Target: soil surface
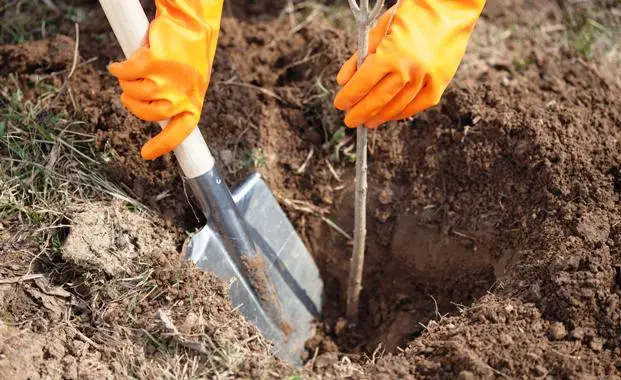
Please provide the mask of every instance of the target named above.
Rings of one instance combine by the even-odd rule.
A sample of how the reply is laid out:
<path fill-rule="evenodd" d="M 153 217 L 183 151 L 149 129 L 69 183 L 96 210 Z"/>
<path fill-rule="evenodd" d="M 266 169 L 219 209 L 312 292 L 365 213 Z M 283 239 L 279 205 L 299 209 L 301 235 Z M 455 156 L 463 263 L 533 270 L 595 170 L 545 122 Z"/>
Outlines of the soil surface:
<path fill-rule="evenodd" d="M 233 2 L 223 18 L 214 69 L 200 127 L 228 183 L 233 186 L 254 170 L 262 174 L 317 261 L 325 284 L 326 301 L 317 336 L 308 342 L 308 374 L 360 378 L 621 378 L 621 90 L 609 65 L 584 58 L 571 43 L 563 44 L 544 27 L 560 25 L 588 14 L 621 14 L 615 2 L 597 2 L 592 10 L 561 2 L 550 4 L 518 0 L 489 2 L 459 73 L 438 106 L 414 118 L 390 124 L 370 133 L 368 231 L 360 320 L 353 330 L 344 326 L 345 301 L 353 222 L 355 132 L 342 128 L 342 115 L 330 106 L 336 89 L 333 77 L 353 49 L 353 34 L 338 29 L 319 17 L 297 17 L 298 26 L 292 26 L 280 2 Z M 186 268 L 180 273 L 175 249 L 186 231 L 195 231 L 204 223 L 172 156 L 147 163 L 140 158 L 140 147 L 159 127 L 136 120 L 120 105 L 118 83 L 104 71 L 107 63 L 123 56 L 108 32 L 102 11 L 86 6 L 93 23 L 82 31 L 86 48 L 80 50 L 81 60 L 98 59 L 79 66 L 69 82 L 85 132 L 96 135 L 97 148 L 115 158 L 100 165 L 104 175 L 156 212 L 159 227 L 169 235 L 165 250 L 149 250 L 147 263 L 126 267 L 124 261 L 138 261 L 142 236 L 120 258 L 103 266 L 97 256 L 89 260 L 110 275 L 131 277 L 149 269 L 155 277 L 186 275 L 185 286 L 219 296 L 193 295 L 205 313 L 236 322 L 241 318 L 225 304 L 225 286 Z M 71 331 L 33 326 L 23 329 L 29 343 L 12 331 L 5 342 L 19 341 L 1 348 L 0 368 L 18 377 L 25 373 L 47 375 L 43 360 L 51 356 L 65 373 L 80 371 L 93 360 L 105 371 L 116 375 L 113 358 L 97 348 L 107 341 L 97 327 L 115 325 L 116 311 L 129 307 L 124 300 L 98 299 L 92 289 L 70 289 L 86 302 L 108 310 L 104 321 L 84 319 L 91 344 Z M 13 73 L 26 88 L 35 76 L 71 69 L 75 44 L 70 29 L 63 35 L 18 45 L 0 45 L 0 78 Z M 50 302 L 41 288 L 29 285 L 1 304 L 18 327 L 40 303 Z M 271 360 L 268 365 L 251 362 L 237 374 L 253 376 L 266 368 L 283 376 L 293 370 Z M 82 305 L 52 304 L 43 320 L 47 325 L 66 314 L 80 314 Z M 63 257 L 78 278 L 90 273 L 72 256 L 78 249 Z M 135 308 L 152 316 L 161 305 L 145 296 Z M 124 340 L 149 339 L 136 331 L 146 328 L 138 317 Z M 65 335 L 57 352 L 44 347 L 51 334 Z M 162 277 L 160 285 L 183 302 L 182 292 Z M 245 327 L 235 339 L 244 340 L 253 334 L 250 326 Z M 16 352 L 27 352 L 28 362 L 11 361 Z M 150 360 L 156 353 L 146 350 L 137 360 Z M 180 311 L 173 318 L 177 325 L 183 324 Z M 563 26 L 570 42 L 573 29 Z M 264 347 L 258 344 L 249 348 L 259 353 Z M 344 371 L 343 362 L 354 363 Z"/>

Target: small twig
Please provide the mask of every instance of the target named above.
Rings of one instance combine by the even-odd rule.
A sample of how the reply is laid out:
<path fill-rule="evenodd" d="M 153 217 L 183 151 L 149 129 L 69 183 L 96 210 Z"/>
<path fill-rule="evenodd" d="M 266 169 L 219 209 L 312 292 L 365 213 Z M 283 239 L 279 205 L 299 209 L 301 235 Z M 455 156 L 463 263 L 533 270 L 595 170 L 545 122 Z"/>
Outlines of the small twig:
<path fill-rule="evenodd" d="M 185 347 L 189 349 L 193 350 L 205 355 L 209 355 L 209 351 L 205 348 L 204 344 L 200 342 L 196 342 L 189 340 L 182 335 L 178 330 L 168 315 L 164 313 L 161 309 L 158 309 L 157 316 L 168 331 L 168 335 L 170 336 L 180 344 Z"/>
<path fill-rule="evenodd" d="M 99 163 L 95 160 L 89 157 L 70 144 L 60 138 L 61 136 L 58 137 L 54 139 L 54 141 L 59 143 L 66 147 L 72 151 L 79 155 L 89 162 L 94 164 L 98 164 Z"/>
<path fill-rule="evenodd" d="M 504 378 L 510 378 L 510 377 L 498 370 L 492 367 L 492 366 L 485 362 L 482 362 L 483 366 L 486 367 L 498 375 Z"/>
<path fill-rule="evenodd" d="M 334 177 L 337 181 L 341 182 L 341 178 L 340 177 L 335 170 L 328 159 L 325 159 L 326 162 L 329 170 Z"/>
<path fill-rule="evenodd" d="M 75 30 L 75 45 L 72 66 L 70 72 L 67 77 L 67 80 L 71 78 L 75 71 L 77 64 L 79 56 L 79 45 L 80 39 L 79 28 L 79 24 L 75 22 L 74 26 Z"/>
<path fill-rule="evenodd" d="M 156 196 L 155 199 L 157 201 L 161 201 L 161 200 L 166 198 L 170 196 L 171 191 L 172 190 L 168 189 L 166 190 L 165 190 Z"/>
<path fill-rule="evenodd" d="M 74 73 L 77 66 L 77 63 L 79 59 L 79 40 L 80 42 L 79 35 L 79 24 L 74 22 L 75 34 L 75 43 L 73 59 L 72 65 L 69 73 L 54 99 L 54 102 L 61 96 L 65 89 L 68 85 L 69 80 Z"/>
<path fill-rule="evenodd" d="M 238 136 L 234 144 L 233 154 L 233 158 L 237 157 L 237 151 L 240 143 L 243 137 L 253 125 L 250 121 L 248 121 L 249 125 L 249 126 L 244 129 Z M 238 123 L 241 124 L 241 121 L 238 120 Z"/>
<path fill-rule="evenodd" d="M 475 243 L 476 243 L 476 239 L 473 237 L 466 234 L 453 229 L 452 228 L 451 232 L 456 235 L 463 238 L 470 240 Z"/>
<path fill-rule="evenodd" d="M 321 219 L 329 226 L 349 240 L 352 240 L 353 238 L 351 235 L 344 231 L 344 230 L 331 220 L 327 218 L 322 216 Z"/>
<path fill-rule="evenodd" d="M 442 315 L 442 314 L 439 313 L 439 309 L 438 304 L 436 300 L 431 294 L 427 294 L 433 301 L 434 302 L 435 310 L 435 314 L 438 321 L 441 321 L 447 314 Z"/>
<path fill-rule="evenodd" d="M 193 203 L 188 193 L 186 184 L 188 180 L 184 179 L 182 181 L 182 185 L 184 194 L 186 201 L 186 202 L 189 206 L 193 214 L 196 221 L 200 221 L 200 219 L 193 205 Z"/>
<path fill-rule="evenodd" d="M 310 61 L 315 58 L 319 57 L 323 54 L 322 53 L 310 54 L 312 50 L 313 49 L 309 49 L 303 58 L 297 61 L 288 64 L 281 69 L 282 72 L 286 72 L 287 70 L 297 66 L 301 65 Z"/>
<path fill-rule="evenodd" d="M 312 358 L 309 362 L 309 368 L 314 368 L 314 365 L 318 355 L 319 349 L 319 347 L 316 347 L 314 351 L 313 357 Z"/>
<path fill-rule="evenodd" d="M 285 100 L 272 91 L 262 87 L 246 83 L 242 83 L 236 82 L 229 80 L 225 81 L 218 82 L 216 83 L 227 85 L 232 85 L 250 88 L 258 91 L 266 95 L 274 98 L 284 103 L 288 103 Z"/>
<path fill-rule="evenodd" d="M 346 232 L 334 222 L 328 218 L 324 216 L 327 210 L 323 209 L 317 208 L 306 202 L 297 200 L 292 200 L 285 198 L 279 197 L 279 200 L 297 211 L 307 213 L 319 217 L 329 226 L 349 240 L 352 240 L 352 236 Z"/>
<path fill-rule="evenodd" d="M 52 235 L 48 235 L 48 238 L 46 239 L 44 247 L 41 250 L 38 254 L 33 257 L 29 263 L 28 269 L 27 271 L 27 275 L 29 275 L 34 263 L 44 254 L 47 249 L 49 245 L 50 237 Z"/>
<path fill-rule="evenodd" d="M 27 274 L 23 276 L 14 277 L 5 279 L 0 279 L 0 284 L 6 284 L 21 283 L 21 282 L 33 280 L 44 277 L 44 275 L 39 273 L 40 274 Z"/>
<path fill-rule="evenodd" d="M 292 35 L 300 31 L 301 30 L 313 20 L 316 16 L 320 14 L 319 10 L 316 7 L 307 18 L 302 22 L 297 25 L 290 31 L 290 35 Z"/>
<path fill-rule="evenodd" d="M 74 70 L 85 65 L 92 63 L 98 60 L 98 57 L 93 57 L 81 62 L 75 66 Z M 52 77 L 60 75 L 66 73 L 67 71 L 71 71 L 71 67 L 70 69 L 65 69 L 47 74 L 42 76 L 42 78 Z"/>
<path fill-rule="evenodd" d="M 296 19 L 294 7 L 293 0 L 287 0 L 287 4 L 286 11 L 288 13 L 289 17 L 289 21 L 292 28 L 294 28 L 296 24 Z"/>
<path fill-rule="evenodd" d="M 306 158 L 303 163 L 296 171 L 297 174 L 300 174 L 304 172 L 308 163 L 312 157 L 314 153 L 314 148 L 313 150 L 312 146 Z"/>
<path fill-rule="evenodd" d="M 308 17 L 298 24 L 293 26 L 287 34 L 271 40 L 269 43 L 263 46 L 263 50 L 268 49 L 277 44 L 284 39 L 289 37 L 295 34 L 305 27 L 308 24 L 318 15 L 322 12 L 319 12 L 326 7 L 310 2 L 304 4 L 307 6 L 301 4 L 297 6 L 294 6 L 294 13 L 296 9 L 301 9 L 310 7 L 312 10 Z M 300 5 L 304 7 L 301 8 Z M 295 22 L 297 23 L 297 19 Z M 286 7 L 285 10 L 286 13 Z"/>
<path fill-rule="evenodd" d="M 49 284 L 49 280 L 43 277 L 44 278 L 38 278 L 34 280 L 35 284 L 45 294 L 64 298 L 71 298 L 72 294 L 61 287 L 54 287 Z"/>
<path fill-rule="evenodd" d="M 320 208 L 309 203 L 304 201 L 288 199 L 277 195 L 278 200 L 291 207 L 297 211 L 300 211 L 316 215 L 322 216 L 327 213 L 327 210 Z"/>
<path fill-rule="evenodd" d="M 96 343 L 86 336 L 76 328 L 74 326 L 70 325 L 69 326 L 77 336 L 81 338 L 84 342 L 90 345 L 95 349 L 100 352 L 102 349 L 100 345 Z"/>
<path fill-rule="evenodd" d="M 382 348 L 382 343 L 380 342 L 374 351 L 373 350 L 371 361 L 371 362 L 374 366 L 377 360 L 377 355 L 380 350 L 382 350 L 382 353 L 378 356 L 380 356 L 380 359 L 383 355 L 385 350 L 383 349 Z"/>

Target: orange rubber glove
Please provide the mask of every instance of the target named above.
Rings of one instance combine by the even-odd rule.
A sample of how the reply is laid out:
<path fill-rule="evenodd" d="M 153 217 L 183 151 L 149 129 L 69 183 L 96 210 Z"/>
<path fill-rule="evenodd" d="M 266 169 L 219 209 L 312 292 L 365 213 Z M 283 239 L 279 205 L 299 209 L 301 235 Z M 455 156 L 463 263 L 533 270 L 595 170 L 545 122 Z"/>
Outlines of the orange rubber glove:
<path fill-rule="evenodd" d="M 437 104 L 457 69 L 465 53 L 470 35 L 483 8 L 485 0 L 401 0 L 379 19 L 369 34 L 369 54 L 358 70 L 356 53 L 341 67 L 337 77 L 338 84 L 343 87 L 338 93 L 333 103 L 337 109 L 346 111 L 345 124 L 351 128 L 363 125 L 369 128 L 374 128 L 387 121 L 406 118 Z"/>
<path fill-rule="evenodd" d="M 159 121 L 171 119 L 169 124 L 158 134 L 143 146 L 141 152 L 143 158 L 149 160 L 157 158 L 171 151 L 187 137 L 197 125 L 200 118 L 205 94 L 209 84 L 212 64 L 216 49 L 223 4 L 223 0 L 156 0 L 156 15 L 149 28 L 147 44 L 126 61 L 109 65 L 109 72 L 118 78 L 122 89 L 121 102 L 136 116 L 147 121 Z"/>

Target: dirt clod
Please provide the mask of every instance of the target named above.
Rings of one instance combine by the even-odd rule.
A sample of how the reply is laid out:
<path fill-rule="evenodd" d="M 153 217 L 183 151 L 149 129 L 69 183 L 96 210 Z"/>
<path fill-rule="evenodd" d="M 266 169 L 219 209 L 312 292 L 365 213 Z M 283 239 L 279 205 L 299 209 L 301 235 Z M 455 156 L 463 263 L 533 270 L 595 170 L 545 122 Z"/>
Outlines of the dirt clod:
<path fill-rule="evenodd" d="M 144 227 L 151 222 L 140 214 L 130 211 L 122 202 L 118 202 L 112 208 L 99 204 L 86 204 L 80 211 L 76 210 L 70 231 L 64 244 L 62 254 L 64 260 L 89 269 L 100 269 L 112 276 L 116 276 L 122 273 L 130 273 L 132 268 L 128 267 L 137 256 L 139 252 L 150 254 L 163 251 L 176 251 L 174 240 L 170 239 L 170 235 L 164 234 L 160 235 L 155 230 Z"/>
<path fill-rule="evenodd" d="M 560 322 L 555 322 L 550 325 L 549 335 L 550 334 L 551 339 L 556 340 L 560 340 L 564 339 L 567 335 L 567 332 L 565 326 Z"/>

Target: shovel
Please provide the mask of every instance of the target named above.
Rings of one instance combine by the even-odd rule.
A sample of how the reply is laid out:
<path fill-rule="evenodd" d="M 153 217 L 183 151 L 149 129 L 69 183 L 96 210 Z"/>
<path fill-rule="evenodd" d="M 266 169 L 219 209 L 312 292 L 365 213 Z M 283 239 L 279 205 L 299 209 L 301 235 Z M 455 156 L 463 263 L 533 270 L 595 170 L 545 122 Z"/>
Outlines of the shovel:
<path fill-rule="evenodd" d="M 215 160 L 205 142 L 198 127 L 173 151 L 207 219 L 207 225 L 189 239 L 185 247 L 185 257 L 206 272 L 210 272 L 230 283 L 231 303 L 272 342 L 275 355 L 295 365 L 301 365 L 306 341 L 314 335 L 313 321 L 319 317 L 323 299 L 323 283 L 315 262 L 269 189 L 258 173 L 252 174 L 230 192 L 215 165 Z M 125 56 L 129 57 L 146 43 L 149 23 L 139 0 L 99 0 Z M 163 121 L 159 123 L 163 128 L 169 121 Z"/>

